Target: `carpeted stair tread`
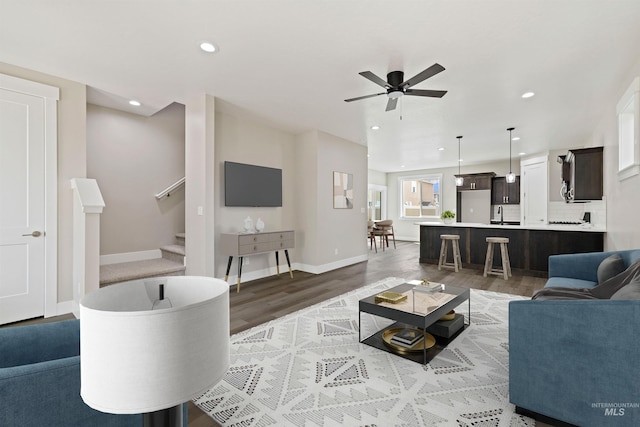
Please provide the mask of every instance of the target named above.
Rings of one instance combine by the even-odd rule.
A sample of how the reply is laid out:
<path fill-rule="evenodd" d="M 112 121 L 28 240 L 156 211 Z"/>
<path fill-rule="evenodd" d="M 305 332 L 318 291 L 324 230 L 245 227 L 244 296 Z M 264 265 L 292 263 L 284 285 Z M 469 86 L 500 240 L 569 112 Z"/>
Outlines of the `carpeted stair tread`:
<path fill-rule="evenodd" d="M 185 256 L 185 246 L 175 244 L 177 245 L 169 245 L 163 246 L 160 248 L 162 251 L 166 251 L 172 253 L 179 254 L 177 255 Z"/>
<path fill-rule="evenodd" d="M 184 275 L 185 267 L 183 264 L 175 262 L 162 258 L 156 258 L 156 259 L 104 265 L 100 266 L 100 286 L 103 286 L 115 283 L 149 277 L 165 276 L 170 275 Z"/>

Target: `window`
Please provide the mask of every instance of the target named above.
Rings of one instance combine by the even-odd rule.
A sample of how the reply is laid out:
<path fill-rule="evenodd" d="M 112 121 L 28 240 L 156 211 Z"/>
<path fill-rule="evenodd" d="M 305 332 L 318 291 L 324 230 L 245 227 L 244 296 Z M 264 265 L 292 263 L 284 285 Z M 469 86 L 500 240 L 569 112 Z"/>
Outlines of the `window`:
<path fill-rule="evenodd" d="M 640 119 L 640 77 L 636 77 L 631 85 L 617 104 L 618 126 L 619 159 L 618 176 L 620 181 L 640 173 L 640 151 L 639 147 Z"/>
<path fill-rule="evenodd" d="M 401 207 L 400 211 L 402 217 L 414 218 L 427 217 L 439 217 L 441 212 L 441 188 L 442 174 L 411 177 L 401 177 L 400 180 Z"/>

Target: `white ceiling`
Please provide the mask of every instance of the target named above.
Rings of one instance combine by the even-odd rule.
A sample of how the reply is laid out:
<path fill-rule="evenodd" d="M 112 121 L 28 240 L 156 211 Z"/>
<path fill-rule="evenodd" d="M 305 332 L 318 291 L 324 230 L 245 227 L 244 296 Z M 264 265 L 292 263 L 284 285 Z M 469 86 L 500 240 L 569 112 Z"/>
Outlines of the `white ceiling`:
<path fill-rule="evenodd" d="M 363 1 L 359 0 L 215 1 L 187 1 L 3 0 L 0 4 L 0 61 L 84 83 L 91 87 L 91 99 L 113 107 L 133 97 L 142 102 L 145 114 L 205 92 L 251 112 L 277 126 L 295 132 L 317 129 L 369 146 L 369 168 L 387 172 L 458 165 L 456 136 L 461 134 L 464 165 L 508 158 L 508 127 L 515 126 L 513 152 L 539 152 L 552 148 L 579 147 L 587 143 L 595 122 L 615 106 L 601 102 L 623 83 L 640 52 L 640 0 L 627 0 Z M 437 62 L 447 70 L 413 87 L 419 89 L 449 90 L 443 98 L 402 97 L 395 112 L 385 112 L 386 96 L 348 103 L 344 99 L 381 92 L 381 88 L 357 73 L 368 70 L 385 79 L 388 71 L 403 70 L 407 79 Z M 197 45 L 207 39 L 220 47 L 216 54 L 204 54 Z M 537 93 L 532 99 L 520 98 L 526 90 Z M 375 123 L 382 127 L 376 132 L 369 128 Z"/>

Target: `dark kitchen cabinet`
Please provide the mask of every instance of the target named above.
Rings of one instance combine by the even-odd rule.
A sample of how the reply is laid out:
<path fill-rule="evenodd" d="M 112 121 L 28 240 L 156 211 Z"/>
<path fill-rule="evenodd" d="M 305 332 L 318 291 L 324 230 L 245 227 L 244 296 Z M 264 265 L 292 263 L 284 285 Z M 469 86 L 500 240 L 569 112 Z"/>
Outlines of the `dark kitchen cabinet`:
<path fill-rule="evenodd" d="M 574 201 L 601 200 L 603 196 L 603 147 L 569 150 L 565 160 L 569 165 L 570 171 L 570 179 L 569 186 Z"/>
<path fill-rule="evenodd" d="M 462 186 L 457 186 L 457 191 L 487 190 L 491 190 L 491 181 L 494 176 L 495 178 L 495 173 L 491 172 L 486 173 L 467 174 L 455 175 L 463 177 L 464 181 Z"/>
<path fill-rule="evenodd" d="M 506 177 L 495 177 L 492 179 L 491 190 L 492 205 L 515 204 L 520 204 L 520 176 L 516 176 L 516 181 L 510 184 L 506 182 Z"/>

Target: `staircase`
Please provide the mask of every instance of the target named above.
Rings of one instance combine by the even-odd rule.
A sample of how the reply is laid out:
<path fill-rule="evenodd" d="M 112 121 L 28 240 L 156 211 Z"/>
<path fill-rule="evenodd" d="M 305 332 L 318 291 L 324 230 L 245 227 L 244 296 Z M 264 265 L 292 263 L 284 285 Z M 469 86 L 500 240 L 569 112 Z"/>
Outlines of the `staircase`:
<path fill-rule="evenodd" d="M 100 266 L 100 288 L 112 284 L 126 281 L 152 277 L 185 275 L 185 233 L 178 233 L 176 236 L 176 243 L 174 244 L 161 247 L 162 258 L 104 265 Z"/>

